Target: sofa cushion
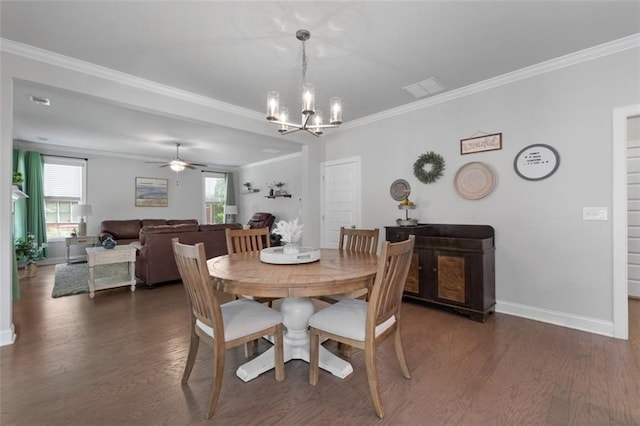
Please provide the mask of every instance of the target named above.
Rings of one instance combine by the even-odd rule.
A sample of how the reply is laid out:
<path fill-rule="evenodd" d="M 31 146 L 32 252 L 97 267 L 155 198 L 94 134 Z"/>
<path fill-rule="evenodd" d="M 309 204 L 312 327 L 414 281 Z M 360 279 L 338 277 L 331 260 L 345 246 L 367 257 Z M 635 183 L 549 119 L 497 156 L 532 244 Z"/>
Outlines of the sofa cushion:
<path fill-rule="evenodd" d="M 137 239 L 141 228 L 141 224 L 140 220 L 136 219 L 134 220 L 106 220 L 101 222 L 101 232 L 104 233 L 109 234 L 116 240 Z"/>
<path fill-rule="evenodd" d="M 194 219 L 178 219 L 176 220 L 167 220 L 166 223 L 168 225 L 189 224 L 193 224 L 198 225 L 198 220 Z"/>
<path fill-rule="evenodd" d="M 141 221 L 141 225 L 142 227 L 147 226 L 167 225 L 168 221 L 164 219 L 142 219 Z"/>
<path fill-rule="evenodd" d="M 147 235 L 152 234 L 166 234 L 170 233 L 191 232 L 196 232 L 199 230 L 197 224 L 179 224 L 177 225 L 164 225 L 148 226 L 144 226 L 140 229 L 139 236 L 139 240 L 141 245 L 145 245 Z"/>
<path fill-rule="evenodd" d="M 200 231 L 206 231 L 223 230 L 227 228 L 234 229 L 241 229 L 243 225 L 234 223 L 232 224 L 201 224 L 199 227 Z"/>

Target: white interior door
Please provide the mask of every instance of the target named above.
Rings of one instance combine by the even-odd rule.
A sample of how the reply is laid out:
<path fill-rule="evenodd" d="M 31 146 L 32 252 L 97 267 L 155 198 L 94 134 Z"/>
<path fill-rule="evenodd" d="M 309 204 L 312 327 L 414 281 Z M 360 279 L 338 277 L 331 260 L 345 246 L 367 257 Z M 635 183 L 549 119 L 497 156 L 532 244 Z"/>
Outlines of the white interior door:
<path fill-rule="evenodd" d="M 627 134 L 627 192 L 628 244 L 627 249 L 628 291 L 629 297 L 640 297 L 640 117 L 632 117 L 627 120 L 628 127 Z"/>
<path fill-rule="evenodd" d="M 360 157 L 323 163 L 322 172 L 322 248 L 337 248 L 340 227 L 360 227 L 361 221 L 361 194 Z"/>

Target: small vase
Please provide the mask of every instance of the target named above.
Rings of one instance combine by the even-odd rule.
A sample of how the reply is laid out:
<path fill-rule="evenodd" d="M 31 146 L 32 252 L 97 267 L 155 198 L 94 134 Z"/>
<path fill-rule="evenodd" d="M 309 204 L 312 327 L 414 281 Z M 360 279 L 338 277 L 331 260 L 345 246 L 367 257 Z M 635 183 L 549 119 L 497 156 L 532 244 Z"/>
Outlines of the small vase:
<path fill-rule="evenodd" d="M 289 242 L 285 244 L 283 248 L 283 253 L 286 254 L 298 254 L 299 250 L 298 245 L 297 243 L 293 243 Z"/>
<path fill-rule="evenodd" d="M 30 263 L 29 262 L 26 266 L 26 276 L 29 277 L 36 277 L 37 275 L 37 264 L 34 262 Z"/>
<path fill-rule="evenodd" d="M 102 247 L 106 249 L 113 249 L 116 245 L 116 241 L 111 237 L 107 237 L 106 239 L 102 241 Z"/>

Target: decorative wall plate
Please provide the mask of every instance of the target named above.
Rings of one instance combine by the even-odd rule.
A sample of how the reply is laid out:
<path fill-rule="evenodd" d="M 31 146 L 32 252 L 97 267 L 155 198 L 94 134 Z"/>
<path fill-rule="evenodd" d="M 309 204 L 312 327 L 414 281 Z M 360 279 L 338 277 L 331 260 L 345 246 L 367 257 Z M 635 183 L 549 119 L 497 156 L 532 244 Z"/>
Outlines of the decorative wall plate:
<path fill-rule="evenodd" d="M 403 179 L 396 179 L 391 185 L 390 190 L 390 194 L 392 198 L 396 201 L 401 201 L 406 199 L 410 196 L 411 188 L 407 181 Z"/>
<path fill-rule="evenodd" d="M 456 173 L 454 182 L 456 190 L 463 198 L 473 200 L 481 199 L 489 194 L 495 188 L 496 179 L 494 174 L 490 167 L 483 163 L 479 162 L 472 162 L 464 165 Z"/>
<path fill-rule="evenodd" d="M 558 169 L 560 160 L 558 152 L 551 146 L 543 144 L 534 144 L 526 147 L 517 154 L 514 160 L 514 170 L 521 178 L 532 181 L 545 179 L 550 176 Z"/>

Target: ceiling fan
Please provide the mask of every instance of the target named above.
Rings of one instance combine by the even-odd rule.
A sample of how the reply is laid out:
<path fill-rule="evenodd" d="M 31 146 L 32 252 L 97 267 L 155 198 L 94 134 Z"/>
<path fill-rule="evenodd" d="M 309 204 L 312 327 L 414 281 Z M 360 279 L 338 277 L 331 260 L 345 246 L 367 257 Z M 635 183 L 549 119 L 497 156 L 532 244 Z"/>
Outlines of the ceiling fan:
<path fill-rule="evenodd" d="M 163 164 L 159 167 L 169 167 L 177 173 L 182 171 L 186 168 L 192 169 L 196 169 L 198 167 L 207 167 L 206 164 L 187 162 L 179 158 L 179 151 L 180 143 L 176 143 L 176 158 L 168 162 L 145 162 L 150 164 L 157 163 Z"/>

